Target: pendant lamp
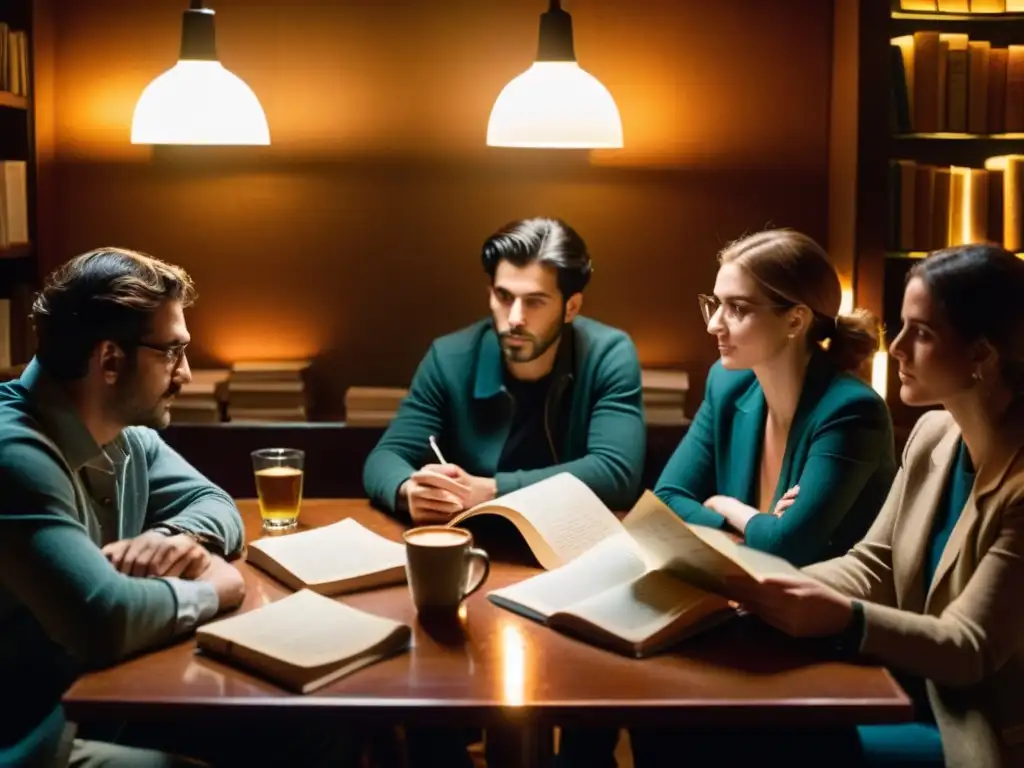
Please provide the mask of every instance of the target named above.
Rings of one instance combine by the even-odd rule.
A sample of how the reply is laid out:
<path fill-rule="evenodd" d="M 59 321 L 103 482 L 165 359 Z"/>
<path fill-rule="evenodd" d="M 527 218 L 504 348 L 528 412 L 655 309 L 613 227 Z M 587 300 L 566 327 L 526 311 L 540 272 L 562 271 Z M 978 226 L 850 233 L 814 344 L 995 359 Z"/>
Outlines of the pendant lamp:
<path fill-rule="evenodd" d="M 131 136 L 132 144 L 217 145 L 268 145 L 270 141 L 268 124 L 263 110 L 256 96 L 245 82 L 223 67 L 216 55 L 214 11 L 203 7 L 201 0 L 192 0 L 189 9 L 184 11 L 180 55 L 178 63 L 157 77 L 144 89 L 134 111 Z"/>
<path fill-rule="evenodd" d="M 613 97 L 603 84 L 579 66 L 575 58 L 571 15 L 561 8 L 560 0 L 550 0 L 549 10 L 541 15 L 537 58 L 531 67 L 508 83 L 500 93 L 491 111 L 487 133 L 487 144 L 493 146 L 572 149 L 597 148 L 621 148 L 623 144 L 621 119 Z"/>

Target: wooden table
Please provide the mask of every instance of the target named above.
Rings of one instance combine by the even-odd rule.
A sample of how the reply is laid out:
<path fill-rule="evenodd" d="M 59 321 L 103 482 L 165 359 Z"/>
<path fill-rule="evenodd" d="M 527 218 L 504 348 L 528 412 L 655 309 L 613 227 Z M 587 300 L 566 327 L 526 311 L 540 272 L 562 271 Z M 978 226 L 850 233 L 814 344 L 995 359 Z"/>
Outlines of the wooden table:
<path fill-rule="evenodd" d="M 462 619 L 443 627 L 419 624 L 405 585 L 343 596 L 345 603 L 412 624 L 415 644 L 411 651 L 364 669 L 310 695 L 299 696 L 219 662 L 197 655 L 191 639 L 80 678 L 63 698 L 69 717 L 84 722 L 96 719 L 232 718 L 257 712 L 346 723 L 486 726 L 500 724 L 543 725 L 580 723 L 621 726 L 666 723 L 681 725 L 731 724 L 841 725 L 906 721 L 912 717 L 911 701 L 884 668 L 814 660 L 807 646 L 784 637 L 753 620 L 734 622 L 690 640 L 672 652 L 638 662 L 576 641 L 491 604 L 485 597 L 487 589 L 510 584 L 537 572 L 536 566 L 496 561 L 487 586 L 467 601 Z M 302 527 L 320 526 L 350 515 L 380 534 L 399 540 L 402 526 L 360 500 L 306 500 L 302 510 Z M 248 585 L 243 611 L 286 596 L 288 589 L 245 563 L 239 563 Z M 260 521 L 254 500 L 239 501 L 250 540 L 260 535 Z"/>

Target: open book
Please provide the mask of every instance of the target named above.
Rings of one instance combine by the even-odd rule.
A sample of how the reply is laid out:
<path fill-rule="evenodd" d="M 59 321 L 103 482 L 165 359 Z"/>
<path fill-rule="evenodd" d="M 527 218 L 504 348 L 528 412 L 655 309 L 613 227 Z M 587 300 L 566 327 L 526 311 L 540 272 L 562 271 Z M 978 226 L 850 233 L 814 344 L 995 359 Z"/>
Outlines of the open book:
<path fill-rule="evenodd" d="M 197 646 L 204 652 L 262 675 L 293 691 L 307 693 L 407 648 L 411 637 L 410 626 L 364 612 L 308 590 L 301 590 L 282 599 L 251 611 L 207 624 L 196 631 Z"/>
<path fill-rule="evenodd" d="M 293 534 L 261 538 L 248 545 L 246 560 L 293 589 L 307 588 L 321 594 L 330 596 L 405 581 L 405 546 L 385 538 L 369 530 L 352 518 L 347 518 L 337 523 Z"/>
<path fill-rule="evenodd" d="M 761 579 L 767 576 L 799 573 L 784 559 L 734 543 L 723 531 L 687 524 L 648 490 L 621 523 L 583 482 L 565 472 L 454 517 L 452 526 L 480 514 L 498 514 L 510 520 L 521 531 L 539 561 L 548 571 L 509 587 L 489 592 L 489 598 L 496 604 L 566 632 L 626 654 L 639 657 L 650 655 L 734 614 L 726 598 L 726 579 Z"/>

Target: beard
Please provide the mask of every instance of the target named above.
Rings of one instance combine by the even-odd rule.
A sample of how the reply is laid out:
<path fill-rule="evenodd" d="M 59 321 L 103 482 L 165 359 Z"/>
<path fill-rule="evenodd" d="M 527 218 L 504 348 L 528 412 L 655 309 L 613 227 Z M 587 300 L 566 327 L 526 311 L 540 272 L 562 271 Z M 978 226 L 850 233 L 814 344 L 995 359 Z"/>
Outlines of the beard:
<path fill-rule="evenodd" d="M 114 405 L 117 421 L 126 426 L 142 426 L 159 430 L 168 427 L 171 418 L 168 399 L 178 394 L 181 388 L 180 384 L 172 381 L 167 390 L 155 400 L 143 390 L 136 376 L 131 376 L 116 387 Z"/>
<path fill-rule="evenodd" d="M 539 337 L 524 330 L 512 331 L 498 331 L 499 341 L 504 356 L 507 361 L 515 363 L 527 363 L 537 359 L 550 349 L 560 338 L 565 326 L 564 319 L 560 318 L 550 334 L 545 337 Z M 514 346 L 508 344 L 509 339 L 522 340 L 522 345 Z"/>

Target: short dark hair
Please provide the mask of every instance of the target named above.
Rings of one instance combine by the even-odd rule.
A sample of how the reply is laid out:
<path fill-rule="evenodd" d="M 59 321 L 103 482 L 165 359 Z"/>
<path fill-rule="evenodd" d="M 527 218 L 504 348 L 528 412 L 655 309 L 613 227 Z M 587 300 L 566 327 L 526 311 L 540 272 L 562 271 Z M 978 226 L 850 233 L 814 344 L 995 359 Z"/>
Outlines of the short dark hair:
<path fill-rule="evenodd" d="M 583 291 L 590 279 L 593 269 L 591 259 L 584 241 L 576 231 L 562 220 L 538 217 L 511 222 L 487 239 L 482 248 L 482 261 L 485 271 L 493 282 L 498 264 L 505 259 L 519 268 L 535 261 L 557 268 L 558 287 L 564 299 Z"/>
<path fill-rule="evenodd" d="M 932 298 L 942 309 L 949 324 L 967 343 L 985 339 L 996 349 L 1000 357 L 1004 381 L 1014 393 L 1024 394 L 1024 263 L 1012 253 L 999 246 L 990 244 L 972 244 L 947 248 L 934 252 L 914 266 L 908 273 L 907 280 L 922 278 Z"/>
<path fill-rule="evenodd" d="M 86 375 L 89 359 L 98 343 L 109 340 L 124 344 L 129 350 L 150 331 L 153 313 L 166 301 L 180 301 L 185 307 L 194 302 L 197 296 L 192 280 L 182 269 L 142 253 L 122 248 L 105 247 L 79 255 L 61 266 L 48 276 L 32 307 L 32 316 L 37 336 L 37 358 L 43 369 L 56 378 L 63 380 L 80 379 Z"/>

